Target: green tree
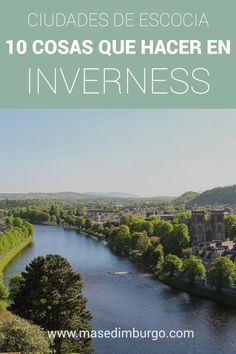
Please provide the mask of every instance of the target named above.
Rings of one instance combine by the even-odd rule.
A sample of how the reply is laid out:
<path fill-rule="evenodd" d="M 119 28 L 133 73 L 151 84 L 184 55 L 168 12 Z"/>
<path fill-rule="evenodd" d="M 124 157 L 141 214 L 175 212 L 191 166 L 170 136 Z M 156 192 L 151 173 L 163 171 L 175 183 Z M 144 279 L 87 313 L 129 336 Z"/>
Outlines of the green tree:
<path fill-rule="evenodd" d="M 0 242 L 0 253 L 1 253 L 8 250 L 12 248 L 20 242 L 27 238 L 27 237 L 32 235 L 33 231 L 33 226 L 27 222 L 17 218 L 22 221 L 18 223 L 22 225 L 19 227 L 14 227 L 10 229 L 8 229 L 1 233 Z"/>
<path fill-rule="evenodd" d="M 124 254 L 128 252 L 131 246 L 131 237 L 129 227 L 126 225 L 121 225 L 118 227 L 114 228 L 112 232 L 111 237 L 109 240 L 109 242 L 112 247 L 116 252 L 120 254 Z"/>
<path fill-rule="evenodd" d="M 10 295 L 12 301 L 10 309 L 13 313 L 33 322 L 46 330 L 90 330 L 89 322 L 91 318 L 90 314 L 86 309 L 86 300 L 82 293 L 82 282 L 79 273 L 75 273 L 66 259 L 58 255 L 48 255 L 45 257 L 37 257 L 27 266 L 25 272 L 22 273 L 23 280 L 18 281 Z M 76 351 L 85 354 L 93 353 L 90 339 L 73 340 L 69 340 L 57 337 L 54 340 L 54 347 L 57 354 L 64 353 L 68 353 L 64 347 L 65 344 L 72 351 Z"/>
<path fill-rule="evenodd" d="M 184 258 L 188 258 L 192 255 L 192 251 L 193 252 L 191 247 L 187 248 L 186 248 L 182 250 L 182 255 Z"/>
<path fill-rule="evenodd" d="M 86 226 L 85 225 L 86 219 L 83 217 L 78 217 L 76 221 L 76 225 L 80 231 L 82 229 Z"/>
<path fill-rule="evenodd" d="M 13 220 L 13 226 L 16 227 L 22 227 L 23 225 L 23 220 L 21 218 L 17 217 L 16 216 Z"/>
<path fill-rule="evenodd" d="M 133 236 L 132 234 L 132 239 L 136 238 L 135 239 L 135 245 L 132 247 L 135 249 L 140 253 L 146 252 L 145 251 L 150 243 L 150 238 L 148 236 L 146 231 L 142 231 L 144 232 L 136 233 Z"/>
<path fill-rule="evenodd" d="M 102 224 L 98 223 L 94 223 L 93 227 L 92 225 L 92 229 L 95 233 L 99 234 L 102 234 L 104 230 L 104 228 Z"/>
<path fill-rule="evenodd" d="M 42 354 L 51 354 L 52 352 L 50 348 L 50 342 L 47 335 L 39 326 L 32 324 L 26 320 L 19 317 L 11 315 L 5 319 L 0 323 L 0 350 L 7 352 L 15 352 L 17 351 L 23 354 L 35 353 Z"/>
<path fill-rule="evenodd" d="M 148 236 L 151 236 L 152 235 L 154 231 L 154 227 L 151 221 L 144 221 L 140 223 L 140 230 L 138 231 L 146 231 Z"/>
<path fill-rule="evenodd" d="M 64 219 L 65 223 L 68 225 L 74 226 L 76 222 L 76 218 L 74 216 L 70 215 L 66 215 Z"/>
<path fill-rule="evenodd" d="M 234 215 L 230 215 L 225 218 L 225 231 L 226 237 L 232 240 L 235 238 L 236 238 L 236 216 Z"/>
<path fill-rule="evenodd" d="M 120 220 L 120 224 L 123 225 L 128 225 L 132 232 L 134 231 L 138 231 L 140 230 L 132 229 L 132 226 L 138 224 L 143 221 L 143 219 L 137 216 L 133 215 L 122 215 Z"/>
<path fill-rule="evenodd" d="M 9 283 L 10 294 L 10 298 L 14 299 L 17 295 L 23 286 L 24 280 L 24 279 L 21 272 L 11 277 Z"/>
<path fill-rule="evenodd" d="M 92 220 L 91 220 L 87 218 L 86 219 L 84 225 L 85 229 L 88 230 L 92 228 L 93 224 Z"/>
<path fill-rule="evenodd" d="M 12 215 L 9 215 L 6 219 L 7 226 L 8 225 L 12 225 L 13 223 L 13 221 L 14 219 Z"/>
<path fill-rule="evenodd" d="M 8 299 L 9 293 L 8 288 L 4 285 L 2 277 L 2 274 L 0 274 L 0 300 L 7 301 Z"/>
<path fill-rule="evenodd" d="M 205 268 L 201 260 L 195 256 L 190 256 L 189 258 L 183 261 L 183 273 L 184 277 L 188 279 L 189 283 L 193 284 L 196 280 L 199 280 L 204 279 L 206 272 Z"/>
<path fill-rule="evenodd" d="M 146 263 L 152 267 L 156 266 L 159 270 L 164 260 L 164 255 L 163 248 L 162 244 L 158 244 L 157 246 L 151 245 L 150 244 L 144 253 L 143 258 Z"/>
<path fill-rule="evenodd" d="M 164 244 L 167 237 L 169 236 L 173 229 L 173 226 L 171 222 L 169 221 L 163 221 L 163 220 L 154 225 L 154 233 L 155 235 L 160 237 L 161 242 Z"/>
<path fill-rule="evenodd" d="M 30 236 L 32 236 L 34 233 L 34 226 L 30 223 L 26 221 L 23 221 L 23 226 L 25 226 L 26 227 L 28 231 Z"/>
<path fill-rule="evenodd" d="M 151 215 L 148 219 L 148 221 L 149 221 L 154 225 L 158 224 L 160 221 L 160 216 L 154 215 L 152 217 Z"/>
<path fill-rule="evenodd" d="M 177 224 L 183 224 L 181 223 L 188 225 L 190 224 L 191 216 L 192 216 L 192 212 L 190 211 L 182 211 L 178 213 L 174 216 L 173 222 Z"/>
<path fill-rule="evenodd" d="M 165 257 L 164 263 L 162 268 L 164 272 L 170 274 L 168 275 L 173 276 L 175 272 L 180 271 L 181 271 L 182 267 L 182 260 L 178 257 L 175 255 L 170 254 Z"/>
<path fill-rule="evenodd" d="M 163 246 L 160 244 L 154 249 L 153 254 L 154 259 L 155 257 L 156 265 L 156 269 L 159 270 L 161 269 L 164 261 L 164 257 Z"/>
<path fill-rule="evenodd" d="M 179 224 L 181 225 L 175 225 L 173 230 L 166 237 L 164 241 L 164 245 L 165 253 L 171 253 L 181 257 L 182 254 L 182 250 L 188 246 L 190 238 L 189 235 L 189 231 L 188 227 L 184 224 Z"/>
<path fill-rule="evenodd" d="M 236 268 L 233 262 L 227 257 L 222 256 L 217 258 L 212 261 L 210 268 L 208 272 L 207 277 L 209 284 L 215 287 L 219 292 L 222 288 L 227 287 L 231 287 L 233 286 L 236 279 Z"/>

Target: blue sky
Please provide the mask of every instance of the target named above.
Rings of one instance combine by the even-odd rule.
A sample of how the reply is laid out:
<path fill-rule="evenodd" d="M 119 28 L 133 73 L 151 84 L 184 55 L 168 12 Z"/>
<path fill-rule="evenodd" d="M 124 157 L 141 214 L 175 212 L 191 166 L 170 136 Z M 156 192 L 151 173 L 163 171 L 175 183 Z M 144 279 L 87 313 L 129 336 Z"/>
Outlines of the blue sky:
<path fill-rule="evenodd" d="M 0 110 L 0 126 L 1 130 L 0 141 L 0 192 L 42 192 L 71 191 L 84 192 L 88 191 L 107 192 L 115 191 L 135 193 L 143 196 L 158 195 L 178 195 L 189 190 L 201 191 L 217 186 L 236 184 L 236 110 L 230 110 Z"/>

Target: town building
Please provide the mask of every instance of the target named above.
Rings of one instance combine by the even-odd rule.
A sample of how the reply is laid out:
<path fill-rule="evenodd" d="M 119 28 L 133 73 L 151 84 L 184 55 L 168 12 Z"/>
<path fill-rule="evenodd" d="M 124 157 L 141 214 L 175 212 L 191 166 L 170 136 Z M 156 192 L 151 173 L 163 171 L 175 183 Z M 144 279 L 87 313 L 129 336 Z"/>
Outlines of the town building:
<path fill-rule="evenodd" d="M 204 211 L 192 211 L 192 215 L 190 227 L 190 233 L 191 237 L 192 245 L 199 245 L 200 243 L 204 243 L 214 241 L 224 241 L 225 237 L 225 215 L 224 211 L 220 210 L 215 210 L 208 213 Z"/>
<path fill-rule="evenodd" d="M 236 264 L 236 245 L 235 240 L 233 241 L 225 241 L 223 242 L 219 241 L 202 243 L 199 245 L 195 245 L 192 247 L 193 255 L 197 256 L 200 260 L 201 259 L 205 267 L 208 268 L 210 267 L 211 263 L 216 257 L 225 256 L 229 258 L 232 262 Z"/>
<path fill-rule="evenodd" d="M 150 211 L 150 210 L 146 212 L 146 217 L 148 218 L 153 216 L 157 216 L 161 218 L 159 219 L 165 221 L 170 221 L 174 219 L 175 215 L 174 213 L 170 213 L 168 214 L 158 210 L 156 211 Z"/>
<path fill-rule="evenodd" d="M 87 210 L 86 215 L 86 217 L 91 219 L 96 222 L 100 223 L 115 222 L 119 222 L 120 220 L 120 215 L 117 213 L 111 210 L 91 209 L 93 210 Z"/>

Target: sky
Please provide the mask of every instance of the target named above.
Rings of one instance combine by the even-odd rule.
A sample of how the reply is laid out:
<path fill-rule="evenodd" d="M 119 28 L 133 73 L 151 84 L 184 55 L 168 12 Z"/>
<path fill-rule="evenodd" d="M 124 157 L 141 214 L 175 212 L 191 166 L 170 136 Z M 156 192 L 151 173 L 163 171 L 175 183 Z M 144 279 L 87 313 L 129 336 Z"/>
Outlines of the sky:
<path fill-rule="evenodd" d="M 124 192 L 137 194 L 141 196 L 177 196 L 189 190 L 200 192 L 218 186 L 236 184 L 236 110 L 0 110 L 0 193 L 51 192 L 63 191 L 86 192 L 90 191 L 103 192 Z"/>

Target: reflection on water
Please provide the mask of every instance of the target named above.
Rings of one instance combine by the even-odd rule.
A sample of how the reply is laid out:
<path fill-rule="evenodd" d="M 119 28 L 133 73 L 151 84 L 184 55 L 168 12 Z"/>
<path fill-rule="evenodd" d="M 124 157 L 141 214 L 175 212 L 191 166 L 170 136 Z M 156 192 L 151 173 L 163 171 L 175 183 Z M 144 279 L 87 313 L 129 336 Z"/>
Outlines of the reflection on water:
<path fill-rule="evenodd" d="M 195 330 L 195 339 L 160 339 L 156 341 L 149 340 L 113 339 L 94 340 L 94 344 L 97 354 L 183 354 L 206 354 L 236 354 L 236 310 L 174 290 L 156 280 L 140 266 L 120 257 L 115 256 L 110 250 L 101 243 L 83 235 L 79 235 L 72 231 L 66 231 L 57 227 L 36 226 L 36 230 L 34 243 L 22 251 L 8 266 L 5 273 L 5 281 L 7 282 L 10 276 L 23 270 L 28 263 L 36 256 L 51 253 L 64 255 L 76 270 L 82 274 L 84 283 L 84 292 L 88 300 L 88 305 L 93 315 L 92 325 L 94 329 L 112 329 L 119 327 L 126 329 L 134 327 L 138 329 L 176 330 Z M 125 274 L 113 274 L 117 272 L 128 272 Z"/>

